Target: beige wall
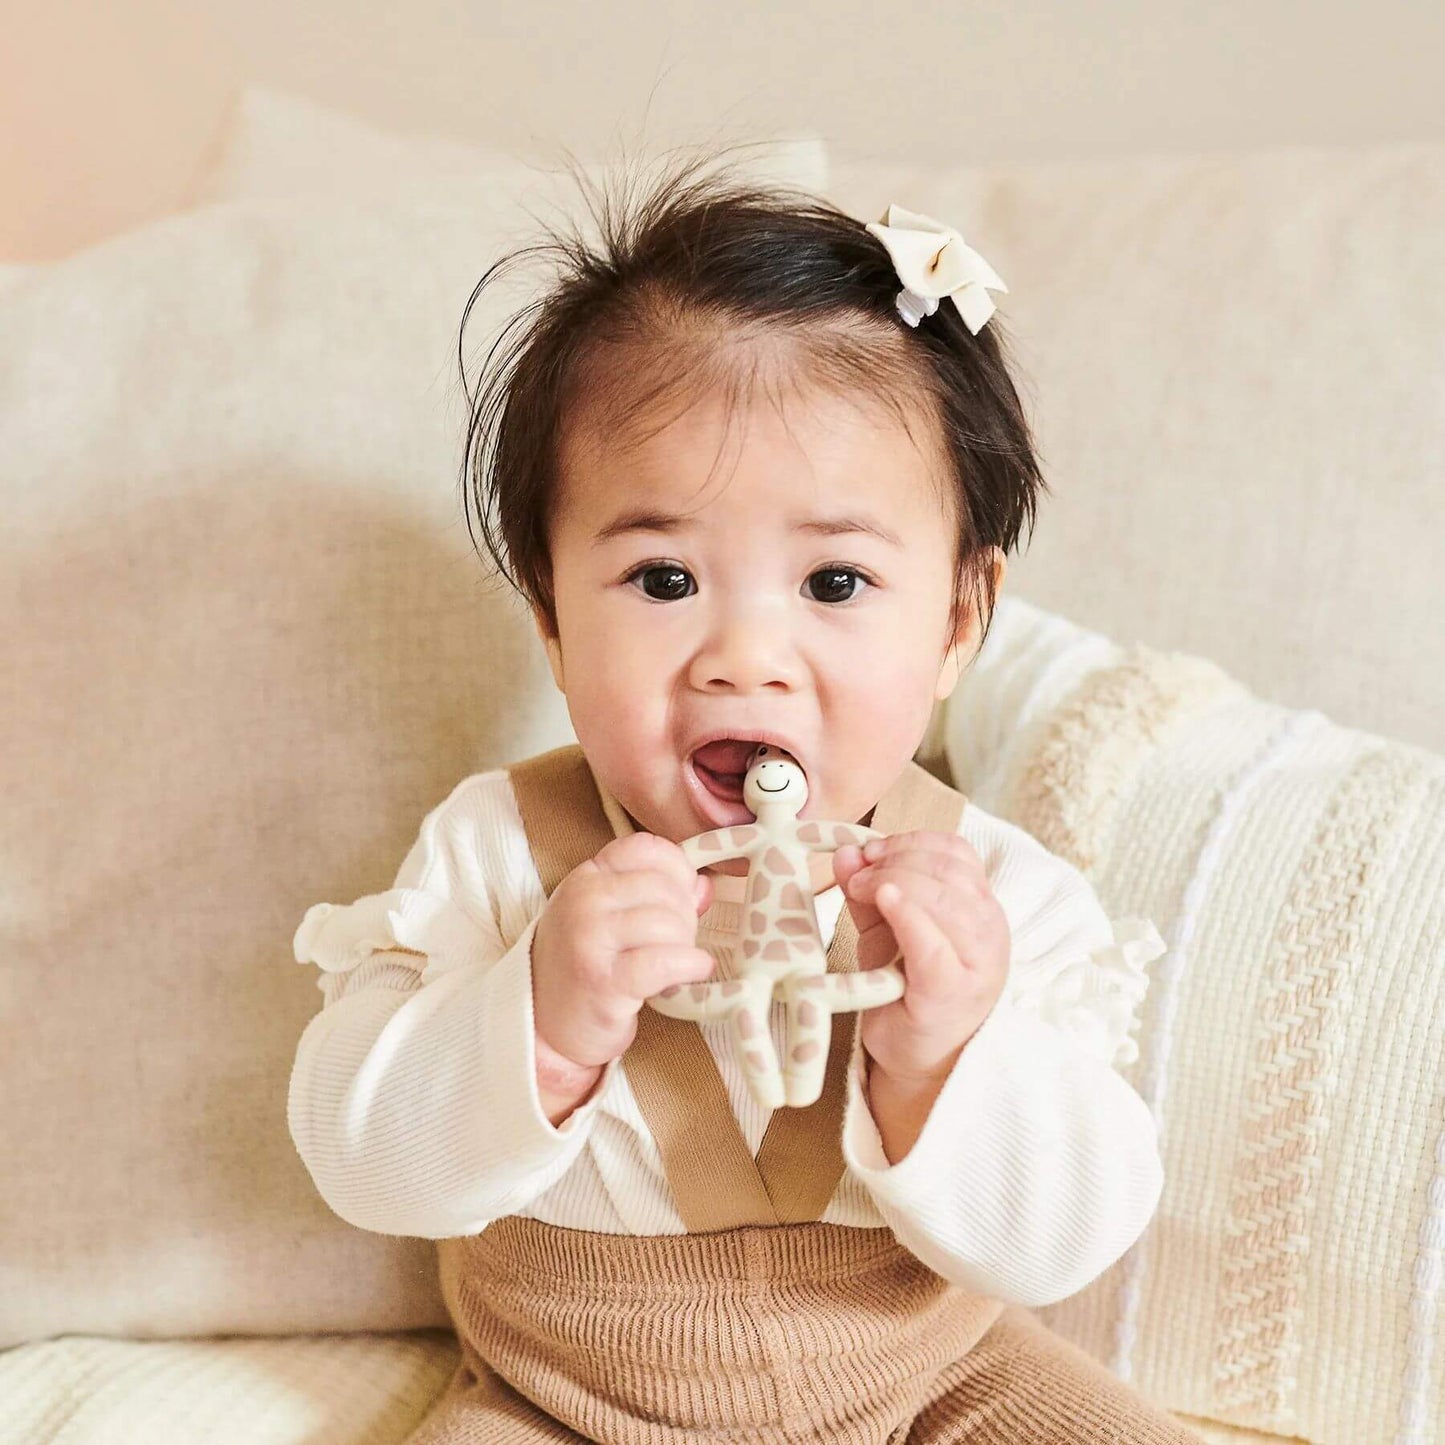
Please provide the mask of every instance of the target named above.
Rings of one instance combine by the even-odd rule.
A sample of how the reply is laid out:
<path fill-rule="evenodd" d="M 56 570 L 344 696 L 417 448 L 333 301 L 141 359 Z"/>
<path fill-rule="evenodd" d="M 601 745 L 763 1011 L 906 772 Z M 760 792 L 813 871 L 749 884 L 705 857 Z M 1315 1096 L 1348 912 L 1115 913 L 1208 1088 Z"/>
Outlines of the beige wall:
<path fill-rule="evenodd" d="M 340 0 L 0 0 L 0 262 L 54 258 L 170 208 L 239 85 L 253 81 L 296 92 L 386 124 L 500 145 L 537 159 L 556 156 L 559 142 L 585 158 L 607 153 L 613 143 L 692 141 L 719 127 L 735 139 L 808 130 L 823 134 L 838 156 L 991 162 L 1127 152 L 1232 149 L 1271 144 L 1445 137 L 1445 5 L 1436 0 L 1121 0 L 1110 5 L 1011 0 L 858 4 L 855 0 L 738 0 L 710 7 L 570 0 L 551 5 L 423 0 L 364 6 Z"/>

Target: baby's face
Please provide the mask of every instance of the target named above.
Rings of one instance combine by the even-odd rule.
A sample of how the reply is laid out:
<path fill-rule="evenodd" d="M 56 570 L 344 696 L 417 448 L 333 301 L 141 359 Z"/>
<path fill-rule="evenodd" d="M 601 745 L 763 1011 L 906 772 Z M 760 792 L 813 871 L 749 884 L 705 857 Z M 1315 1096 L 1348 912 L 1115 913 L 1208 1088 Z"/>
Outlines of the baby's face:
<path fill-rule="evenodd" d="M 579 741 L 597 774 L 640 828 L 675 841 L 753 817 L 744 804 L 708 792 L 691 758 L 701 738 L 717 734 L 778 742 L 803 767 L 809 792 L 800 817 L 860 822 L 900 773 L 924 737 L 935 699 L 946 695 L 971 655 L 978 621 L 964 613 L 956 654 L 949 631 L 955 524 L 929 463 L 897 420 L 883 409 L 811 390 L 788 395 L 781 415 L 771 395 L 738 405 L 725 438 L 725 398 L 711 393 L 677 416 L 679 403 L 653 420 L 635 445 L 579 426 L 563 447 L 561 484 L 549 531 L 559 634 L 547 647 Z M 814 888 L 833 882 L 831 856 L 818 855 Z M 715 871 L 745 874 L 746 861 L 732 860 Z M 922 447 L 932 438 L 921 419 L 913 426 Z"/>

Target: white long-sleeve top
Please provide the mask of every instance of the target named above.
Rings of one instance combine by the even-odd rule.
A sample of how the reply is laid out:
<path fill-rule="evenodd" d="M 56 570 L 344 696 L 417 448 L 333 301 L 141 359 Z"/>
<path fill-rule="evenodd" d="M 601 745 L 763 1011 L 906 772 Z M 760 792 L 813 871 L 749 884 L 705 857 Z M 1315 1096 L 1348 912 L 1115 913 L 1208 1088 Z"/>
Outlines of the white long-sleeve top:
<path fill-rule="evenodd" d="M 290 1134 L 322 1197 L 339 1216 L 358 1227 L 387 1234 L 439 1238 L 478 1233 L 500 1216 L 517 1215 L 576 1229 L 643 1235 L 684 1233 L 655 1144 L 618 1059 L 609 1063 L 593 1092 L 556 1128 L 544 1114 L 535 1078 L 531 943 L 546 898 L 505 768 L 468 776 L 426 816 L 390 890 L 345 905 L 313 904 L 295 935 L 296 958 L 320 965 L 324 1005 L 299 1039 L 287 1100 Z M 1114 1067 L 1137 1055 L 1132 1036 L 1147 983 L 1143 965 L 1165 949 L 1148 919 L 1109 920 L 1084 875 L 1020 828 L 967 802 L 958 830 L 978 851 L 1011 930 L 1010 970 L 1002 996 L 959 1056 L 909 1154 L 890 1166 L 866 1100 L 861 1049 L 850 1065 L 841 1143 L 846 1168 L 821 1220 L 854 1227 L 889 1227 L 901 1243 L 938 1274 L 970 1290 L 1034 1306 L 1063 1299 L 1096 1278 L 1140 1236 L 1157 1207 L 1163 1180 L 1154 1121 L 1144 1102 Z M 751 1153 L 759 1148 L 771 1114 L 753 1099 L 721 1021 L 700 1025 Z M 738 908 L 715 901 L 700 921 L 698 940 L 725 972 Z M 830 941 L 845 901 L 836 884 L 814 896 L 823 942 Z M 740 897 L 741 879 L 717 878 L 715 898 Z M 603 794 L 614 828 L 631 829 L 615 800 Z M 781 1049 L 782 1010 L 773 1014 L 775 1044 Z"/>

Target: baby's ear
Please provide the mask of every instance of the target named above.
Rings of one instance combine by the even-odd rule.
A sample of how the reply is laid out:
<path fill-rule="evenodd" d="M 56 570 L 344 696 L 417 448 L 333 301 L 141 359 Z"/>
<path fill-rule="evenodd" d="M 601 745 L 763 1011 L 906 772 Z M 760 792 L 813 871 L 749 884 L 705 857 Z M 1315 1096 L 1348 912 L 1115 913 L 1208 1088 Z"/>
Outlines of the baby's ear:
<path fill-rule="evenodd" d="M 1003 550 L 996 545 L 991 548 L 994 555 L 993 563 L 994 573 L 994 590 L 996 595 L 1001 591 L 1008 568 L 1007 557 Z"/>
<path fill-rule="evenodd" d="M 963 601 L 965 613 L 942 663 L 938 683 L 935 690 L 935 700 L 942 701 L 950 696 L 967 664 L 971 663 L 977 651 L 977 639 L 982 633 L 982 619 L 978 611 L 970 608 L 966 597 Z M 996 545 L 991 547 L 994 591 L 995 601 L 1000 594 L 1007 571 L 1007 558 L 1003 550 Z M 967 653 L 967 663 L 961 658 L 960 653 Z"/>
<path fill-rule="evenodd" d="M 951 646 L 942 665 L 935 691 L 935 701 L 945 701 L 955 688 L 961 674 L 956 647 Z"/>
<path fill-rule="evenodd" d="M 534 608 L 532 614 L 535 627 L 547 653 L 550 668 L 558 690 L 565 695 L 564 676 L 560 643 L 559 639 L 549 631 L 547 623 L 540 612 Z"/>
<path fill-rule="evenodd" d="M 992 583 L 995 600 L 1000 595 L 1008 568 L 1007 557 L 1003 550 L 995 544 L 989 548 L 991 556 L 987 564 L 993 571 Z M 965 647 L 982 632 L 982 604 L 982 600 L 965 618 L 959 629 L 958 643 L 960 647 Z M 966 609 L 969 599 L 965 597 L 960 599 Z"/>

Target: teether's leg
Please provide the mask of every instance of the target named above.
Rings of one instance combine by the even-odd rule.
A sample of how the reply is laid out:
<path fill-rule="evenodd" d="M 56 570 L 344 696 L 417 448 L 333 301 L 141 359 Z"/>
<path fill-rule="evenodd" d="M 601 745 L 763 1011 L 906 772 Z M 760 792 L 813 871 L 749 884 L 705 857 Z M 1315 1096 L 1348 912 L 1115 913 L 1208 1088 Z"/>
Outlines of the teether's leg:
<path fill-rule="evenodd" d="M 647 1002 L 660 1013 L 671 1017 L 702 1022 L 711 1022 L 727 1018 L 737 1006 L 739 994 L 743 992 L 744 985 L 742 980 L 722 980 L 724 981 L 673 985 L 648 998 Z"/>
<path fill-rule="evenodd" d="M 784 1077 L 771 1034 L 770 1019 L 774 982 L 769 976 L 755 976 L 749 979 L 749 1002 L 734 1011 L 732 1021 L 735 1055 L 741 1062 L 752 1093 L 762 1107 L 770 1110 L 780 1108 L 785 1101 Z"/>
<path fill-rule="evenodd" d="M 754 1095 L 765 1108 L 775 1109 L 784 1103 L 784 1081 L 769 1025 L 773 985 L 769 976 L 757 975 L 746 978 L 672 986 L 647 999 L 648 1004 L 667 1016 L 698 1021 L 729 1019 L 734 1050 Z"/>
<path fill-rule="evenodd" d="M 829 987 L 828 997 L 833 1012 L 873 1008 L 902 998 L 905 991 L 905 981 L 901 968 L 895 964 L 872 969 L 827 975 L 824 981 Z"/>
<path fill-rule="evenodd" d="M 827 977 L 821 974 L 796 974 L 782 981 L 776 988 L 785 1006 L 783 1081 L 786 1103 L 791 1107 L 808 1107 L 821 1096 L 831 1035 L 831 1011 L 828 1006 Z"/>
<path fill-rule="evenodd" d="M 901 970 L 895 965 L 850 973 L 796 974 L 778 984 L 778 992 L 786 1007 L 785 1053 L 783 1079 L 787 1102 L 790 1107 L 808 1107 L 821 1096 L 830 1041 L 832 1014 L 880 1006 L 902 997 L 906 986 Z"/>

